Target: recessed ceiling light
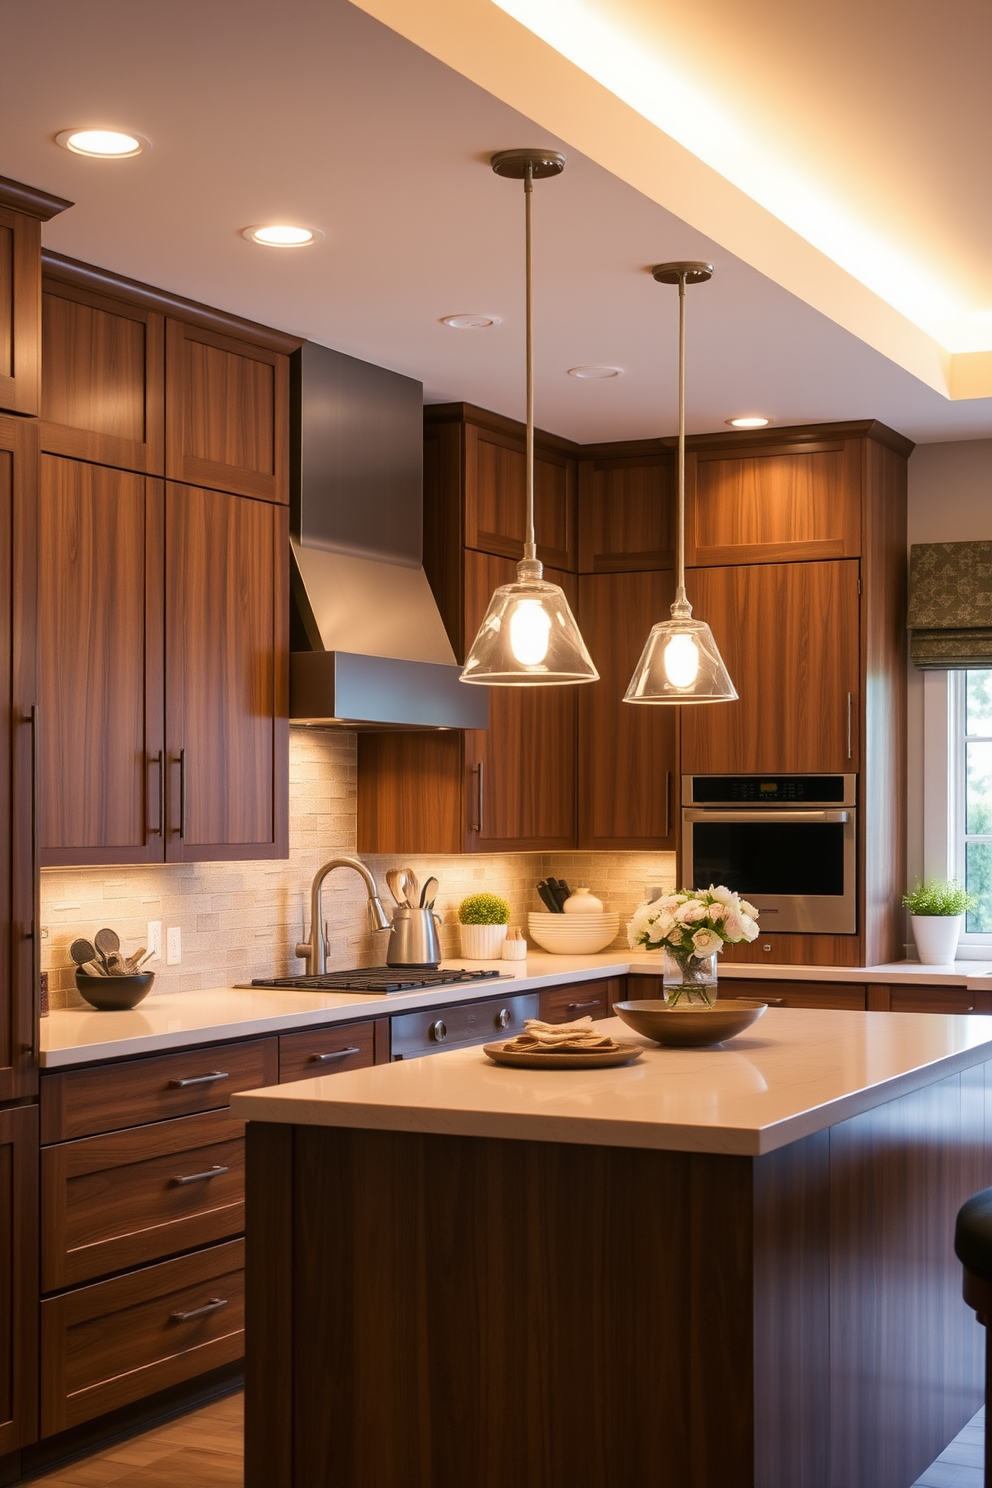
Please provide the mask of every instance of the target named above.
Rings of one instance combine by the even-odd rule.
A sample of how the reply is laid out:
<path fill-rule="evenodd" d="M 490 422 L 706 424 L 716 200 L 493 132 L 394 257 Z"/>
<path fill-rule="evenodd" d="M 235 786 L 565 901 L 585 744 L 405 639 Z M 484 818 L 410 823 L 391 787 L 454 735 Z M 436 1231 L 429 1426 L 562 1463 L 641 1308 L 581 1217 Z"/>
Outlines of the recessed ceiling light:
<path fill-rule="evenodd" d="M 454 314 L 442 318 L 442 324 L 454 329 L 481 329 L 491 327 L 500 323 L 500 317 L 484 314 Z"/>
<path fill-rule="evenodd" d="M 248 240 L 264 246 L 275 246 L 284 247 L 309 245 L 322 235 L 318 230 L 290 224 L 255 225 L 243 230 L 242 235 Z"/>
<path fill-rule="evenodd" d="M 591 365 L 575 366 L 568 369 L 568 375 L 581 380 L 604 380 L 620 376 L 620 369 L 614 367 Z"/>
<path fill-rule="evenodd" d="M 98 158 L 129 158 L 150 147 L 150 143 L 145 137 L 129 132 L 98 129 L 78 129 L 62 131 L 56 137 L 56 142 L 71 152 Z"/>
<path fill-rule="evenodd" d="M 760 416 L 743 416 L 726 420 L 727 424 L 733 427 L 741 429 L 752 429 L 766 427 L 772 422 L 769 418 Z"/>

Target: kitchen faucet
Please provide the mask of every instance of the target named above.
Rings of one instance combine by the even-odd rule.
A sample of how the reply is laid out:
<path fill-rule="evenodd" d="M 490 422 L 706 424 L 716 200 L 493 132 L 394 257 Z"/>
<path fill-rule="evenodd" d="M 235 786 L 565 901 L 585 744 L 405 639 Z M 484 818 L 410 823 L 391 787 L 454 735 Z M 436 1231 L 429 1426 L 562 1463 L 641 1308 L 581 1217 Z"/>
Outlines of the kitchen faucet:
<path fill-rule="evenodd" d="M 323 975 L 326 971 L 326 953 L 327 949 L 322 912 L 322 889 L 325 878 L 333 870 L 344 866 L 358 872 L 365 882 L 368 896 L 367 908 L 370 928 L 374 930 L 390 929 L 390 920 L 379 898 L 375 881 L 367 867 L 357 858 L 343 857 L 330 860 L 322 865 L 315 874 L 311 887 L 310 900 L 310 939 L 296 944 L 296 956 L 308 961 L 308 975 Z"/>

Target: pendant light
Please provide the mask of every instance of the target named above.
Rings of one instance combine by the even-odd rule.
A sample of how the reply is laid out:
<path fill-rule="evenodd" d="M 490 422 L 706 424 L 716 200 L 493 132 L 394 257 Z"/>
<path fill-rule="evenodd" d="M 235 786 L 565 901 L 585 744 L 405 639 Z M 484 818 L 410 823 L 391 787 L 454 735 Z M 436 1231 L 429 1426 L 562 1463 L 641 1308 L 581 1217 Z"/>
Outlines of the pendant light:
<path fill-rule="evenodd" d="M 692 608 L 687 599 L 685 584 L 685 285 L 705 282 L 712 277 L 712 265 L 694 262 L 675 262 L 655 266 L 651 273 L 659 283 L 679 285 L 679 397 L 677 547 L 677 587 L 670 618 L 653 626 L 623 701 L 644 704 L 688 704 L 732 701 L 738 697 L 708 624 L 692 617 Z"/>
<path fill-rule="evenodd" d="M 586 648 L 562 588 L 543 579 L 543 567 L 536 555 L 534 519 L 534 426 L 532 204 L 533 180 L 561 174 L 565 163 L 564 155 L 550 150 L 508 150 L 493 155 L 491 162 L 495 174 L 524 182 L 526 237 L 526 495 L 527 527 L 523 559 L 517 566 L 517 580 L 496 590 L 464 664 L 460 681 L 491 686 L 542 686 L 574 684 L 598 680 L 598 674 Z"/>

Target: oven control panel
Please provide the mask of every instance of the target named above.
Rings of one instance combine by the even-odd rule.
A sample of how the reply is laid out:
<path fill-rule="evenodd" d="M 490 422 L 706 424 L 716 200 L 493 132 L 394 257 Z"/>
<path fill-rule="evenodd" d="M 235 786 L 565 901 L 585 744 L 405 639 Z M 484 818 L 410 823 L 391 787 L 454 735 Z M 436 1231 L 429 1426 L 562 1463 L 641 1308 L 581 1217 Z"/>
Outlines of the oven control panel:
<path fill-rule="evenodd" d="M 682 798 L 684 805 L 788 805 L 793 806 L 856 805 L 856 777 L 852 774 L 824 775 L 782 775 L 730 775 L 684 776 Z"/>

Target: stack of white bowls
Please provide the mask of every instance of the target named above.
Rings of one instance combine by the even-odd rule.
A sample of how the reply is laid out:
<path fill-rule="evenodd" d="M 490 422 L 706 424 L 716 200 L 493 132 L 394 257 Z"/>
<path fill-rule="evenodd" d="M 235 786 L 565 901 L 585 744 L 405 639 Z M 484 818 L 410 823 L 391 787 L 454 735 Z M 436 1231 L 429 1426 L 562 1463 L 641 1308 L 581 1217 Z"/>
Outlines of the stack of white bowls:
<path fill-rule="evenodd" d="M 607 947 L 615 938 L 619 929 L 619 914 L 615 912 L 602 911 L 598 912 L 556 914 L 548 912 L 529 912 L 528 927 L 531 938 L 550 953 L 566 955 L 593 954 Z"/>

